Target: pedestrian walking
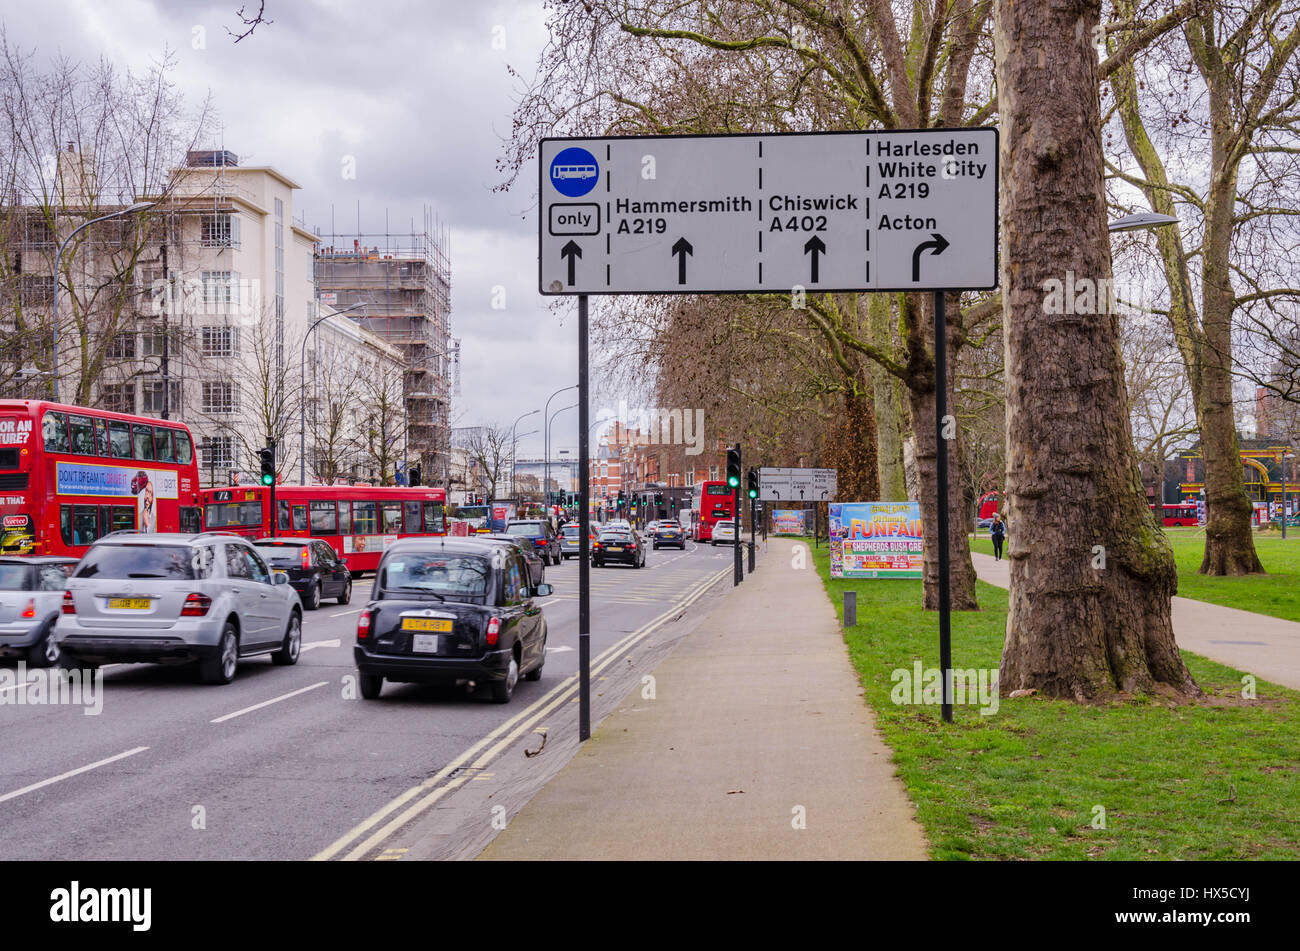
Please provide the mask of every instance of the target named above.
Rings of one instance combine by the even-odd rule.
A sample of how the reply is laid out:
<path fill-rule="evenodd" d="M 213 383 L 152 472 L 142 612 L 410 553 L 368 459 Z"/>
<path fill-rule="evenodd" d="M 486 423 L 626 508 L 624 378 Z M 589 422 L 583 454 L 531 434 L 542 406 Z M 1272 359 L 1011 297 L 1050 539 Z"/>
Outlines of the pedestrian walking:
<path fill-rule="evenodd" d="M 990 535 L 994 546 L 995 560 L 1001 559 L 1006 530 L 999 513 L 995 513 L 992 524 L 990 528 Z"/>

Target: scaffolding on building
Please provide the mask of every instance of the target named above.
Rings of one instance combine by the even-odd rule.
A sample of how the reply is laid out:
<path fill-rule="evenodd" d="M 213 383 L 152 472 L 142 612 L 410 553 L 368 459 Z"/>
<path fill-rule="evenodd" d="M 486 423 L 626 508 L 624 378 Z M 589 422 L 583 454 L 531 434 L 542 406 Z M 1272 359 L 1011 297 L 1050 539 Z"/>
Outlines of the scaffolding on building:
<path fill-rule="evenodd" d="M 409 447 L 408 465 L 420 464 L 425 482 L 443 478 L 450 461 L 450 401 L 453 390 L 454 363 L 458 361 L 458 349 L 450 334 L 450 266 L 448 230 L 426 205 L 421 229 L 413 219 L 408 233 L 393 232 L 389 227 L 386 212 L 384 232 L 362 232 L 359 205 L 356 231 L 341 232 L 335 227 L 332 207 L 330 228 L 311 230 L 322 237 L 315 254 L 316 282 L 323 303 L 340 311 L 356 306 L 347 316 L 401 351 L 406 362 L 404 390 Z"/>

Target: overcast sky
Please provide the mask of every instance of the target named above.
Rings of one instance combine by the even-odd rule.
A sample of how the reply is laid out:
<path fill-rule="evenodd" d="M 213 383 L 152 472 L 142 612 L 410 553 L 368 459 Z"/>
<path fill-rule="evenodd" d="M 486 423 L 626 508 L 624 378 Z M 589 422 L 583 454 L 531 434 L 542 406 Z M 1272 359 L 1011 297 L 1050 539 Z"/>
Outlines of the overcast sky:
<path fill-rule="evenodd" d="M 531 77 L 546 36 L 540 0 L 267 0 L 267 15 L 273 21 L 236 45 L 226 29 L 243 30 L 235 13 L 242 0 L 112 0 L 0 0 L 0 15 L 12 45 L 35 49 L 41 59 L 60 53 L 83 60 L 103 57 L 141 73 L 168 48 L 177 56 L 176 83 L 196 107 L 210 91 L 218 116 L 214 145 L 236 152 L 244 164 L 272 165 L 302 185 L 293 209 L 312 228 L 329 229 L 331 204 L 339 230 L 355 229 L 359 199 L 363 231 L 383 231 L 385 209 L 392 229 L 408 231 L 428 204 L 449 230 L 452 271 L 452 336 L 462 339 L 462 395 L 452 401 L 453 426 L 497 422 L 508 427 L 519 414 L 542 407 L 550 393 L 577 380 L 574 304 L 553 313 L 537 292 L 535 172 L 509 194 L 491 191 L 500 180 L 494 164 L 510 126 L 516 88 L 505 66 Z M 536 428 L 539 434 L 520 440 L 520 455 L 542 455 L 540 414 L 519 423 L 520 433 Z M 555 418 L 558 445 L 577 445 L 576 409 Z M 492 309 L 493 287 L 505 287 L 505 309 Z M 356 178 L 343 178 L 344 156 L 355 156 Z M 577 401 L 565 392 L 552 401 L 551 412 Z M 593 395 L 592 418 L 604 401 Z"/>

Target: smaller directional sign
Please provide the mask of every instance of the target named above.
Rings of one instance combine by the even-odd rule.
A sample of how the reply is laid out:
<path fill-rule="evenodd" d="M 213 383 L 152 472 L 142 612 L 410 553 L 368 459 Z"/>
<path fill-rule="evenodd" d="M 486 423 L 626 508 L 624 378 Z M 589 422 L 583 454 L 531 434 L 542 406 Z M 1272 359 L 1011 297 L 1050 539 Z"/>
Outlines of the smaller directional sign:
<path fill-rule="evenodd" d="M 837 489 L 837 469 L 787 468 L 765 467 L 759 469 L 760 489 L 759 500 L 768 501 L 820 502 L 835 501 Z"/>

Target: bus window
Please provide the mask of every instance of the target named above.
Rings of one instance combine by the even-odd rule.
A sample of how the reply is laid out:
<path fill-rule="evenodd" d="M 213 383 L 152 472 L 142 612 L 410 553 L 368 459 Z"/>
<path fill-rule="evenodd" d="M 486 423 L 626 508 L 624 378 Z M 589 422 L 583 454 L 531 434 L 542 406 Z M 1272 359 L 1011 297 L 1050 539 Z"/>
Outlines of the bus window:
<path fill-rule="evenodd" d="M 62 505 L 61 510 L 61 525 L 64 529 L 65 543 L 72 545 L 87 545 L 99 538 L 98 523 L 98 507 L 91 505 Z"/>
<path fill-rule="evenodd" d="M 136 510 L 134 506 L 112 506 L 110 530 L 114 531 L 131 530 L 135 529 Z M 185 509 L 181 509 L 183 514 Z M 194 531 L 199 530 L 195 527 Z"/>
<path fill-rule="evenodd" d="M 164 462 L 176 462 L 172 438 L 173 430 L 162 427 L 155 427 L 154 436 L 157 460 Z"/>
<path fill-rule="evenodd" d="M 193 449 L 190 434 L 181 430 L 174 431 L 176 455 L 176 461 L 181 464 L 188 465 L 193 462 Z"/>
<path fill-rule="evenodd" d="M 443 508 L 442 503 L 436 502 L 423 502 L 425 532 L 445 532 L 445 526 Z"/>
<path fill-rule="evenodd" d="M 404 532 L 408 534 L 422 533 L 421 518 L 421 503 L 418 501 L 409 501 L 404 504 Z"/>
<path fill-rule="evenodd" d="M 346 501 L 340 501 L 338 504 L 338 532 L 342 535 L 346 535 L 351 533 L 351 503 Z"/>
<path fill-rule="evenodd" d="M 378 529 L 377 512 L 377 503 L 372 501 L 353 503 L 353 515 L 354 521 L 353 532 L 358 535 L 377 534 Z"/>
<path fill-rule="evenodd" d="M 109 421 L 108 426 L 112 458 L 132 458 L 130 428 L 126 422 Z"/>
<path fill-rule="evenodd" d="M 60 533 L 64 545 L 69 547 L 72 543 L 72 505 L 65 504 L 60 506 Z"/>
<path fill-rule="evenodd" d="M 278 511 L 277 524 L 278 530 L 285 531 L 290 530 L 290 503 L 285 500 L 279 500 L 277 505 Z"/>
<path fill-rule="evenodd" d="M 134 441 L 134 459 L 154 461 L 153 429 L 148 425 L 138 425 L 132 426 Z"/>
<path fill-rule="evenodd" d="M 188 506 L 181 506 L 180 511 L 179 530 L 184 533 L 196 533 L 201 531 L 201 511 L 198 507 Z M 134 510 L 128 509 L 132 516 L 134 515 Z"/>
<path fill-rule="evenodd" d="M 337 533 L 336 503 L 332 501 L 322 501 L 312 500 L 310 504 L 310 531 L 313 536 L 329 536 Z"/>
<path fill-rule="evenodd" d="M 46 412 L 42 421 L 42 428 L 44 440 L 44 447 L 46 451 L 67 452 L 69 448 L 66 419 L 64 413 L 52 412 Z"/>
<path fill-rule="evenodd" d="M 96 450 L 98 455 L 106 457 L 110 456 L 110 447 L 108 431 L 105 420 L 101 418 L 94 418 Z"/>
<path fill-rule="evenodd" d="M 96 455 L 94 421 L 88 416 L 69 415 L 69 422 L 72 452 L 85 455 Z"/>
<path fill-rule="evenodd" d="M 382 530 L 384 534 L 399 534 L 402 529 L 402 502 L 384 502 L 382 506 L 383 523 Z"/>
<path fill-rule="evenodd" d="M 293 531 L 307 531 L 309 524 L 307 506 L 303 504 L 295 504 L 293 507 Z"/>

